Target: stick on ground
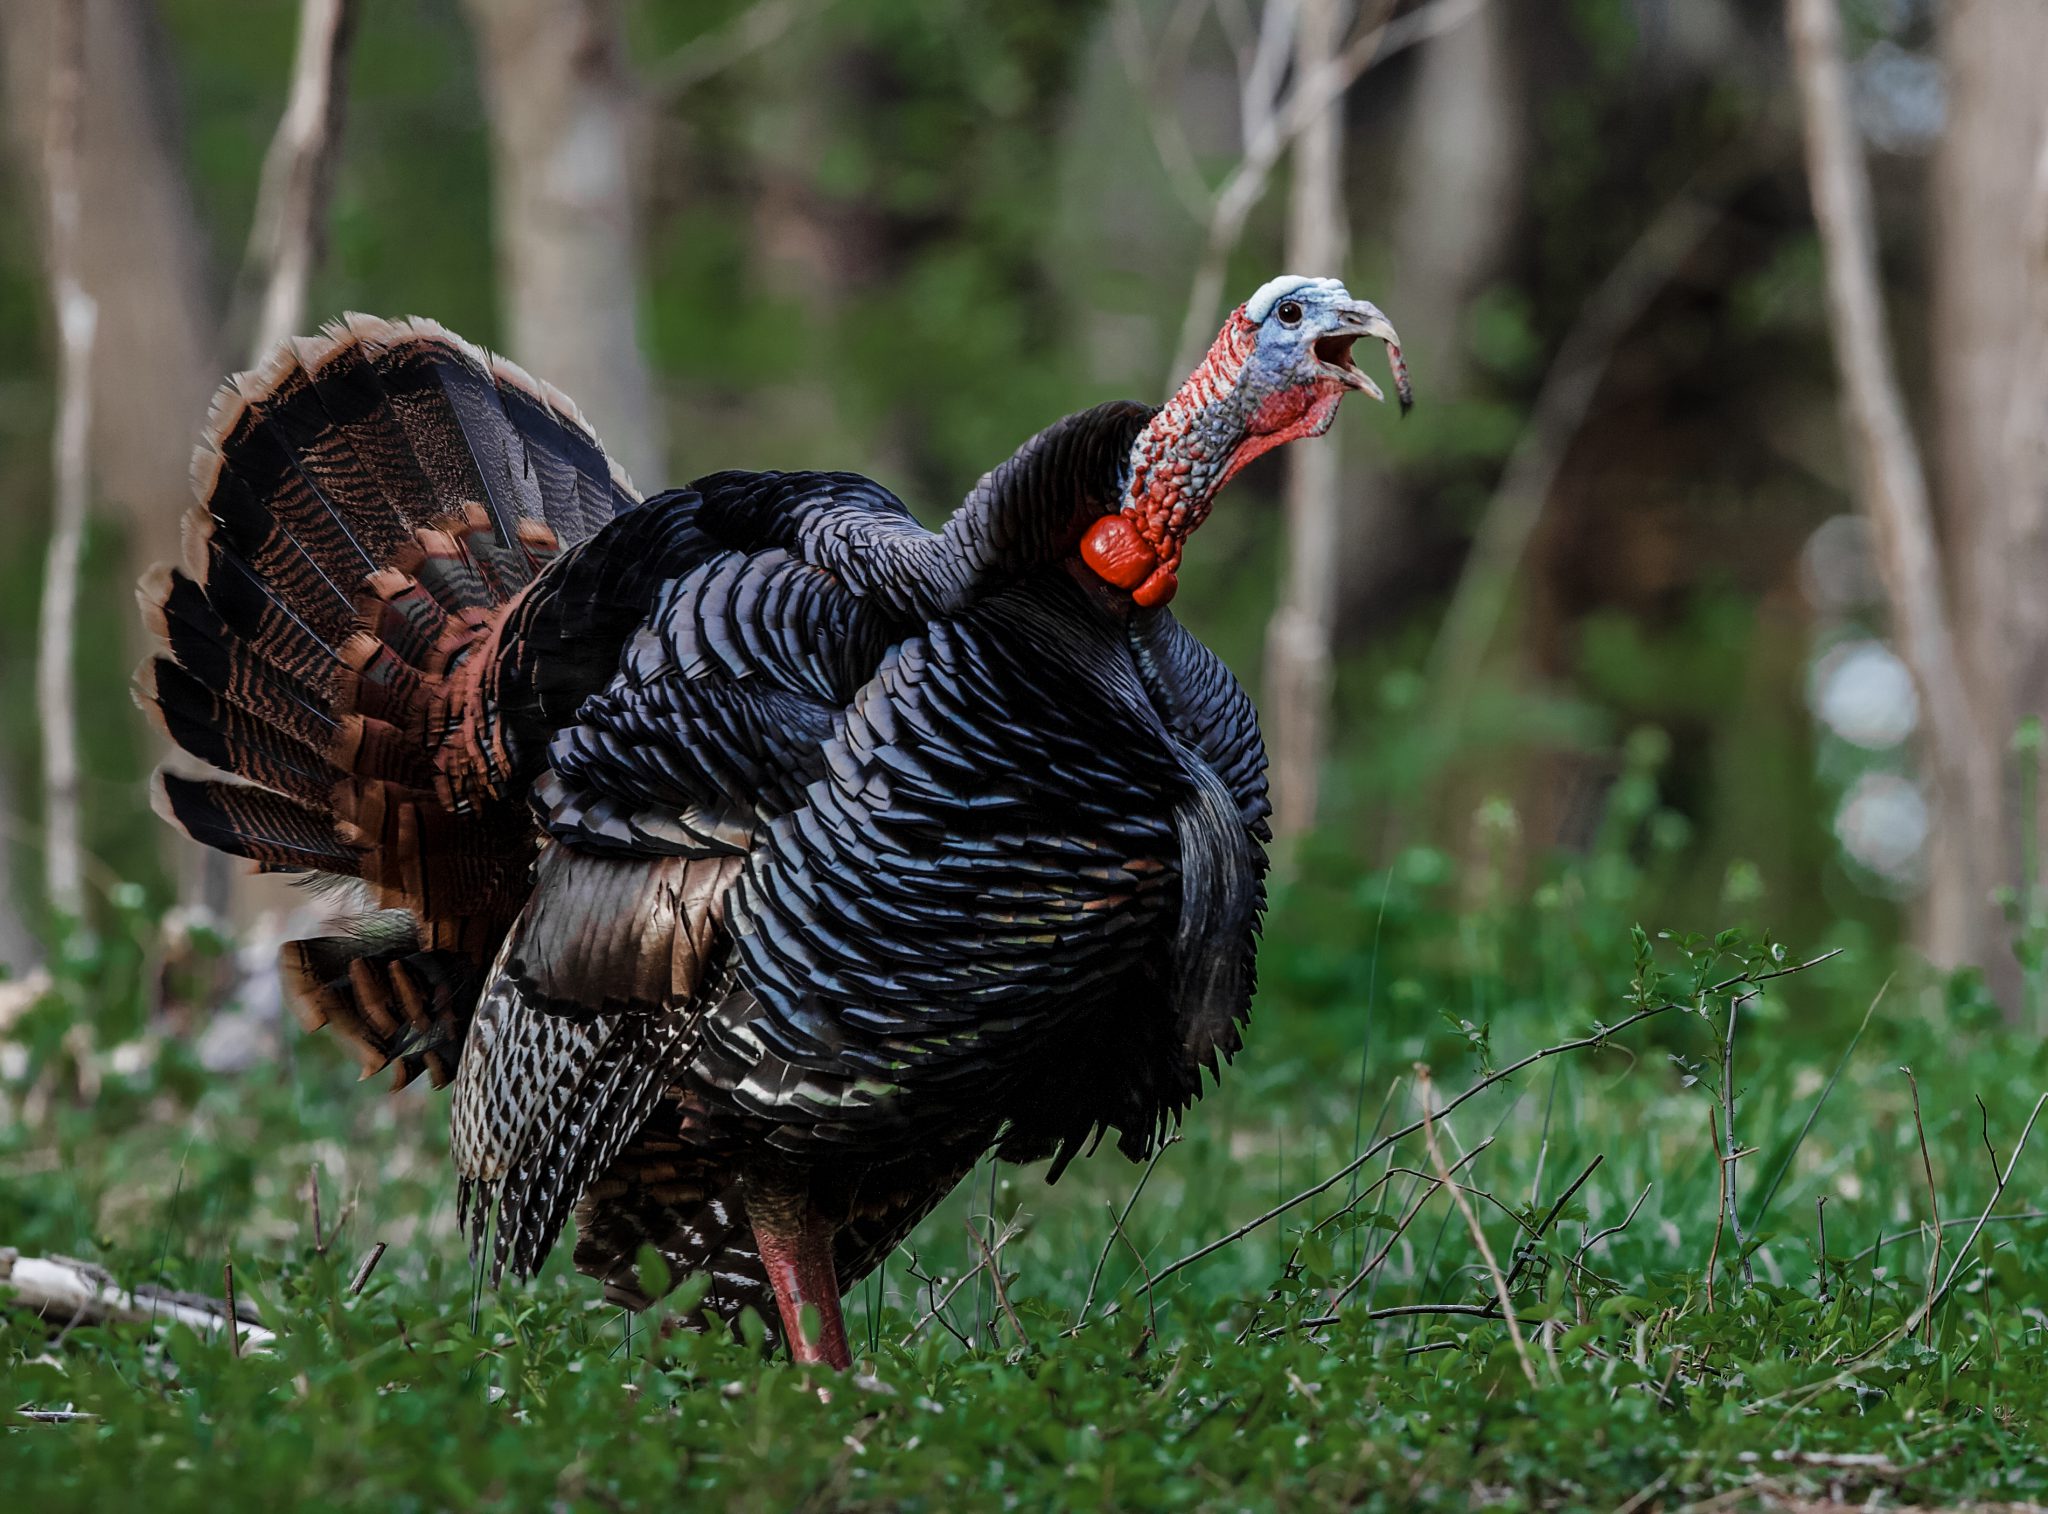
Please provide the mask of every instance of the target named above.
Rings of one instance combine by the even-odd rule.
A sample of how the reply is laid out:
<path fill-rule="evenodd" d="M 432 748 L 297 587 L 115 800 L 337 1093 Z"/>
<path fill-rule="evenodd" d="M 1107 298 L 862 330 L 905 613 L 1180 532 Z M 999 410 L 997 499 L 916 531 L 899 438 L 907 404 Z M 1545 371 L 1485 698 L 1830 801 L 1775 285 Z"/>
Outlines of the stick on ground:
<path fill-rule="evenodd" d="M 144 1325 L 178 1323 L 209 1336 L 225 1328 L 231 1316 L 232 1304 L 147 1289 L 131 1292 L 117 1288 L 103 1268 L 66 1257 L 24 1257 L 11 1248 L 0 1248 L 0 1286 L 13 1294 L 7 1302 L 68 1325 L 118 1322 Z M 275 1340 L 275 1332 L 243 1320 L 236 1333 L 237 1345 L 256 1350 L 268 1349 Z"/>

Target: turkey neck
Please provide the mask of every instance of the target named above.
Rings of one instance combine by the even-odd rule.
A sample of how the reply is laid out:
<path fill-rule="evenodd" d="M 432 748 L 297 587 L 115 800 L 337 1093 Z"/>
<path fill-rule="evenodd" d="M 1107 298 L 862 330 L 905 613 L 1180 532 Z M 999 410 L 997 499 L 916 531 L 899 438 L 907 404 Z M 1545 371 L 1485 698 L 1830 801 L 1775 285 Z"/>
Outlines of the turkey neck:
<path fill-rule="evenodd" d="M 1117 587 L 1129 590 L 1136 604 L 1146 608 L 1167 603 L 1177 590 L 1177 572 L 1188 536 L 1207 518 L 1215 494 L 1248 458 L 1246 398 L 1239 382 L 1251 353 L 1256 329 L 1239 311 L 1224 327 L 1201 364 L 1141 431 L 1129 454 L 1126 486 L 1120 511 L 1099 521 L 1082 540 L 1081 556 L 1091 569 Z"/>

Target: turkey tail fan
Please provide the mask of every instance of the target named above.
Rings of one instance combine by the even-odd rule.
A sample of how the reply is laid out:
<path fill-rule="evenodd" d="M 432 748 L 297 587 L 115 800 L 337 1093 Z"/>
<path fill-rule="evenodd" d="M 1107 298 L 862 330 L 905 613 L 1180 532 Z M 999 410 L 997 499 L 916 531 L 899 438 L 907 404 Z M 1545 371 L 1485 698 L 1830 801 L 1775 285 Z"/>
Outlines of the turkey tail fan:
<path fill-rule="evenodd" d="M 156 790 L 159 810 L 194 839 L 272 870 L 314 871 L 362 880 L 383 923 L 360 935 L 291 943 L 284 964 L 309 1023 L 335 1026 L 373 1071 L 396 1063 L 395 1077 L 448 1081 L 489 960 L 524 901 L 535 842 L 523 799 L 546 735 L 499 716 L 500 682 L 543 716 L 572 697 L 556 685 L 604 671 L 641 607 L 625 603 L 662 556 L 640 540 L 609 575 L 587 544 L 640 500 L 571 402 L 555 390 L 432 323 L 349 316 L 312 338 L 288 342 L 218 391 L 195 461 L 182 567 L 155 569 L 139 587 L 144 619 L 161 648 L 138 676 L 137 696 L 171 744 L 212 771 L 206 779 L 164 773 Z M 603 613 L 556 604 L 545 575 L 567 555 L 578 583 L 615 594 Z"/>
<path fill-rule="evenodd" d="M 362 1060 L 366 1077 L 394 1063 L 396 1087 L 425 1072 L 436 1088 L 449 1083 L 480 979 L 473 962 L 458 953 L 420 949 L 415 921 L 402 911 L 372 912 L 353 922 L 350 935 L 292 941 L 283 948 L 283 975 L 302 1023 L 309 1030 L 332 1025 Z"/>

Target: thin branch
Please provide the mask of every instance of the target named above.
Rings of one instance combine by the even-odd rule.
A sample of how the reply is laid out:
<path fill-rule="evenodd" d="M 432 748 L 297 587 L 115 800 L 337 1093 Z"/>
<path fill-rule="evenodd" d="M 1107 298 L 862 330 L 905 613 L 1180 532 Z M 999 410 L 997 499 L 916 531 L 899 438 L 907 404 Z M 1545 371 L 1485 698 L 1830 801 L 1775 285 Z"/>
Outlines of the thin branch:
<path fill-rule="evenodd" d="M 1157 1322 L 1154 1289 L 1155 1280 L 1142 1253 L 1119 1222 L 1114 1232 L 1131 1252 L 1133 1260 L 1145 1281 L 1144 1295 L 1147 1309 L 1147 1329 L 1139 1344 L 1142 1350 L 1145 1341 L 1157 1338 Z"/>
<path fill-rule="evenodd" d="M 2024 1210 L 2000 1214 L 1993 1214 L 1981 1221 L 1970 1217 L 1958 1217 L 1940 1222 L 1943 1229 L 1977 1226 L 1986 1223 L 2030 1222 L 2048 1220 L 2048 1209 L 2029 1208 Z M 1913 1238 L 1919 1231 L 1901 1232 L 1881 1236 L 1877 1241 L 1846 1258 L 1847 1263 L 1853 1263 L 1880 1252 L 1885 1246 Z"/>
<path fill-rule="evenodd" d="M 1155 1277 L 1158 1282 L 1224 1249 L 1338 1185 L 1400 1141 L 1420 1132 L 1424 1122 L 1420 1118 L 1382 1137 L 1325 1178 L 1161 1269 Z M 1550 1057 L 1605 1046 L 1613 1037 L 1645 1021 L 1686 1006 L 1668 1002 L 1650 1006 L 1588 1036 L 1542 1048 L 1479 1080 L 1445 1104 L 1437 1115 L 1446 1116 L 1471 1099 L 1530 1066 Z M 1732 976 L 1706 990 L 1710 994 L 1719 994 L 1739 985 L 1753 985 L 1807 971 L 1840 955 L 1840 947 L 1807 960 L 1761 973 L 1746 972 Z"/>
<path fill-rule="evenodd" d="M 1928 715 L 1933 763 L 1938 781 L 1970 829 L 1958 846 L 1990 849 L 1999 843 L 1997 743 L 1987 739 L 1967 692 L 1943 586 L 1944 578 L 1925 470 L 1909 424 L 1894 363 L 1881 290 L 1868 173 L 1852 117 L 1837 0 L 1787 0 L 1788 26 L 1804 116 L 1807 172 L 1822 249 L 1831 332 L 1843 391 L 1847 441 L 1896 635 Z"/>
<path fill-rule="evenodd" d="M 1649 1182 L 1620 1223 L 1603 1229 L 1582 1241 L 1575 1256 L 1575 1266 L 1579 1265 L 1592 1249 L 1611 1237 L 1624 1231 L 1632 1224 L 1654 1185 Z"/>
<path fill-rule="evenodd" d="M 1027 1350 L 1033 1349 L 1032 1342 L 1017 1315 L 1008 1296 L 1004 1278 L 987 1241 L 976 1228 L 972 1220 L 964 1222 L 967 1233 L 981 1256 L 988 1274 L 993 1281 L 994 1291 L 1002 1311 L 1009 1322 L 1020 1344 Z"/>
<path fill-rule="evenodd" d="M 84 6 L 60 3 L 53 11 L 54 57 L 50 72 L 46 157 L 49 274 L 59 344 L 57 415 L 52 439 L 53 509 L 39 614 L 36 683 L 43 780 L 46 889 L 52 910 L 75 921 L 84 911 L 77 718 L 73 673 L 78 597 L 89 496 L 90 373 L 98 306 L 80 282 L 80 141 L 84 78 Z"/>
<path fill-rule="evenodd" d="M 1239 139 L 1245 149 L 1270 129 L 1279 106 L 1290 57 L 1294 47 L 1294 33 L 1301 0 L 1267 0 L 1260 8 L 1256 33 L 1248 52 L 1243 56 L 1239 73 Z"/>
<path fill-rule="evenodd" d="M 1426 1188 L 1413 1199 L 1396 1224 L 1384 1244 L 1327 1303 L 1326 1313 L 1334 1319 L 1347 1299 L 1376 1272 L 1405 1234 L 1429 1199 L 1445 1186 L 1445 1180 L 1425 1176 Z M 1468 1165 L 1491 1144 L 1490 1140 L 1481 1143 L 1449 1170 L 1453 1174 Z M 1390 1170 L 1381 1182 L 1389 1181 L 1395 1170 Z"/>
<path fill-rule="evenodd" d="M 655 69 L 647 84 L 648 95 L 658 104 L 671 105 L 704 82 L 782 39 L 800 21 L 816 18 L 828 0 L 759 0 L 726 24 L 683 45 Z"/>
<path fill-rule="evenodd" d="M 1816 1197 L 1817 1254 L 1817 1274 L 1819 1301 L 1825 1306 L 1832 1301 L 1827 1272 L 1827 1255 L 1825 1221 L 1825 1205 L 1829 1195 L 1822 1194 Z"/>
<path fill-rule="evenodd" d="M 1926 1301 L 1923 1307 L 1927 1318 L 1927 1345 L 1932 1345 L 1932 1308 L 1934 1291 L 1939 1274 L 1942 1249 L 1942 1230 L 1938 1195 L 1927 1145 L 1916 1078 L 1909 1067 L 1900 1066 L 1909 1083 L 1915 1127 L 1930 1204 L 1931 1247 L 1926 1283 Z"/>
<path fill-rule="evenodd" d="M 1887 1348 L 1894 1342 L 1911 1335 L 1948 1294 L 1983 1228 L 1993 1217 L 1992 1213 L 2010 1181 L 2044 1105 L 2048 1105 L 2048 1092 L 2038 1098 L 2016 1143 L 2012 1155 L 1993 1192 L 1958 1251 L 1949 1271 L 1938 1289 L 1900 1326 L 1849 1359 L 1849 1365 L 1866 1360 Z"/>
<path fill-rule="evenodd" d="M 962 1287 L 979 1276 L 984 1266 L 999 1258 L 1003 1250 L 1024 1228 L 1024 1218 L 1020 1215 L 1012 1219 L 999 1234 L 992 1248 L 985 1246 L 981 1248 L 984 1260 L 978 1262 L 951 1285 L 942 1297 L 936 1296 L 936 1279 L 923 1279 L 933 1284 L 934 1299 L 931 1308 L 905 1333 L 899 1344 L 907 1347 L 926 1326 L 936 1319 L 966 1345 L 965 1339 L 943 1316 L 943 1311 Z M 913 1268 L 913 1276 L 919 1275 Z"/>
<path fill-rule="evenodd" d="M 1365 29 L 1324 67 L 1296 81 L 1283 103 L 1257 114 L 1247 111 L 1244 154 L 1214 194 L 1207 231 L 1166 382 L 1170 389 L 1195 365 L 1213 333 L 1228 261 L 1285 150 L 1308 124 L 1341 97 L 1368 69 L 1475 17 L 1488 0 L 1433 0 L 1396 21 L 1384 22 L 1393 0 L 1379 0 L 1377 13 L 1384 23 Z M 1261 28 L 1260 52 L 1269 46 Z"/>
<path fill-rule="evenodd" d="M 1739 1217 L 1737 1189 L 1737 1161 L 1740 1150 L 1735 1124 L 1734 1051 L 1739 1011 L 1748 994 L 1732 997 L 1728 1006 L 1728 1021 L 1723 1044 L 1721 1090 L 1725 1144 L 1721 1175 L 1729 1224 L 1743 1282 L 1753 1289 L 1755 1280 Z"/>
<path fill-rule="evenodd" d="M 360 1295 L 386 1252 L 387 1244 L 379 1240 L 364 1257 L 352 1279 L 347 1291 L 349 1297 L 355 1297 Z"/>
<path fill-rule="evenodd" d="M 1571 1199 L 1587 1181 L 1604 1160 L 1604 1153 L 1600 1153 L 1592 1160 L 1581 1173 L 1559 1196 L 1543 1219 L 1532 1229 L 1528 1240 L 1520 1246 L 1509 1272 L 1507 1280 L 1511 1287 L 1535 1258 L 1536 1244 L 1555 1222 Z"/>
<path fill-rule="evenodd" d="M 316 1254 L 324 1256 L 329 1238 L 324 1230 L 319 1180 L 320 1176 L 320 1166 L 317 1161 L 309 1167 L 309 1189 L 313 1240 Z"/>
<path fill-rule="evenodd" d="M 1722 1153 L 1716 1108 L 1709 1103 L 1710 1144 L 1717 1166 L 1717 1219 L 1705 1272 L 1707 1312 L 1713 1314 L 1716 1308 L 1714 1287 L 1720 1249 L 1727 1218 L 1728 1198 L 1725 1182 L 1726 1163 Z"/>
<path fill-rule="evenodd" d="M 1365 1311 L 1364 1318 L 1371 1321 L 1436 1315 L 1478 1318 L 1493 1321 L 1500 1319 L 1496 1303 L 1478 1304 L 1444 1302 L 1386 1306 Z M 1304 1327 L 1320 1328 L 1339 1323 L 1341 1316 L 1333 1314 L 1304 1321 Z M 1534 1327 L 1546 1322 L 1540 1319 L 1516 1317 L 1516 1322 Z"/>
<path fill-rule="evenodd" d="M 1131 1193 L 1119 1217 L 1112 1210 L 1112 1228 L 1101 1249 L 1082 1304 L 1072 1329 L 1077 1330 L 1086 1323 L 1107 1257 L 1115 1242 L 1116 1236 L 1127 1220 L 1166 1150 L 1180 1141 L 1181 1135 L 1175 1134 L 1162 1142 L 1152 1155 Z"/>
<path fill-rule="evenodd" d="M 1535 1389 L 1541 1384 L 1513 1307 L 1505 1278 L 1476 1214 L 1462 1190 L 1462 1186 L 1452 1181 L 1439 1150 L 1434 1122 L 1430 1111 L 1434 1090 L 1429 1071 L 1425 1065 L 1417 1062 L 1416 1070 L 1423 1110 L 1425 1143 L 1429 1158 L 1443 1185 L 1450 1189 L 1453 1201 L 1464 1220 L 1490 1277 L 1515 1352 L 1530 1386 Z"/>
<path fill-rule="evenodd" d="M 263 166 L 242 283 L 245 289 L 262 288 L 252 334 L 253 357 L 258 360 L 297 332 L 304 322 L 309 281 L 323 249 L 326 214 L 346 101 L 345 78 L 354 26 L 354 0 L 302 0 L 290 89 Z"/>
<path fill-rule="evenodd" d="M 941 1280 L 924 1273 L 914 1252 L 907 1268 L 912 1278 L 926 1285 L 931 1304 L 930 1310 L 908 1332 L 901 1343 L 906 1346 L 925 1325 L 935 1320 L 964 1348 L 971 1349 L 971 1341 L 958 1330 L 944 1312 L 954 1295 L 968 1282 L 979 1275 L 979 1262 L 951 1286 L 942 1299 L 937 1292 Z"/>

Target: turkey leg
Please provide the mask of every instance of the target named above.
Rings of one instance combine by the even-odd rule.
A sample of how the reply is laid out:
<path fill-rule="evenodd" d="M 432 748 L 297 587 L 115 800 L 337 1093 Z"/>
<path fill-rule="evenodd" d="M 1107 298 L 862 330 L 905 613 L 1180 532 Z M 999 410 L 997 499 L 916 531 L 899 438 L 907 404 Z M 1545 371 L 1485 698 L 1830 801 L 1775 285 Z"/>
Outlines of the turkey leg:
<path fill-rule="evenodd" d="M 758 1251 L 774 1293 L 794 1363 L 823 1363 L 841 1371 L 850 1370 L 852 1362 L 842 1315 L 834 1257 L 835 1228 L 819 1216 L 802 1193 L 777 1186 L 749 1185 L 749 1213 Z M 811 1334 L 803 1329 L 802 1312 L 806 1304 L 816 1311 L 817 1329 Z"/>

